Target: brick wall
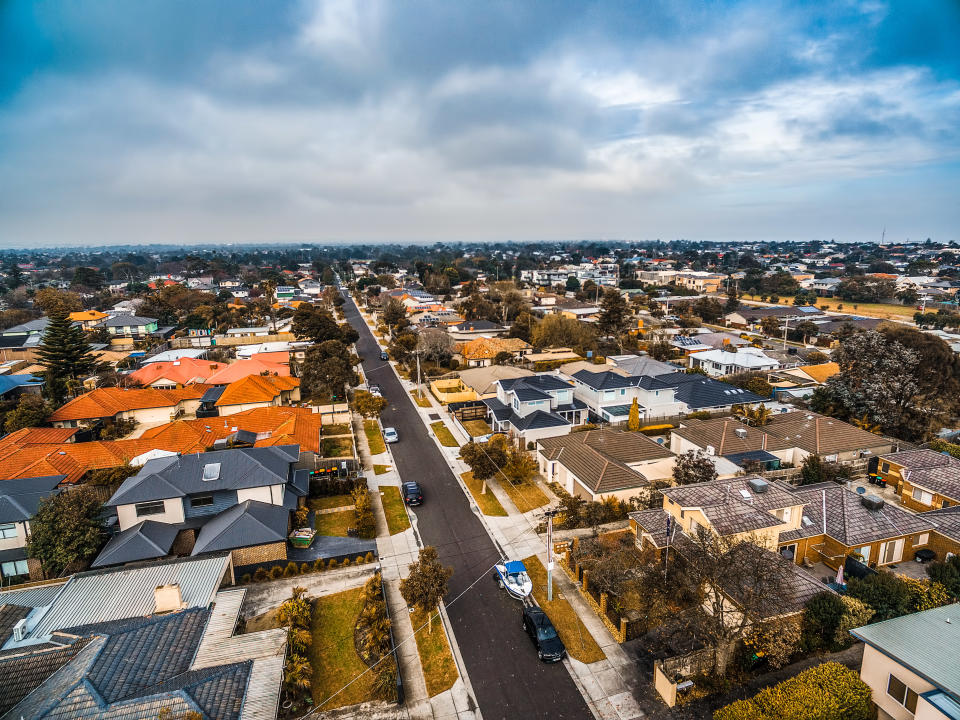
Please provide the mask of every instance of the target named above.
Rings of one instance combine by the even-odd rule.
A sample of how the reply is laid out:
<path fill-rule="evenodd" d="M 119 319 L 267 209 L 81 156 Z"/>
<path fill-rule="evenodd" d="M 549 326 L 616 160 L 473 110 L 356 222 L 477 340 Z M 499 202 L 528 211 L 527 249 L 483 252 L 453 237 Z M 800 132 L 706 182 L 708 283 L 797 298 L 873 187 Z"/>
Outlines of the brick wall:
<path fill-rule="evenodd" d="M 279 542 L 277 543 L 269 544 L 237 549 L 232 551 L 233 562 L 235 567 L 240 567 L 244 566 L 283 560 L 287 559 L 287 542 Z"/>
<path fill-rule="evenodd" d="M 930 538 L 928 544 L 921 547 L 926 547 L 936 552 L 936 560 L 944 560 L 948 552 L 960 555 L 960 542 L 934 531 L 930 533 Z"/>
<path fill-rule="evenodd" d="M 170 551 L 170 555 L 184 556 L 189 555 L 193 550 L 195 544 L 196 534 L 196 529 L 184 529 L 179 532 L 172 545 Z"/>
<path fill-rule="evenodd" d="M 40 580 L 45 579 L 40 559 L 35 558 L 27 558 L 27 563 L 29 574 L 29 580 Z"/>

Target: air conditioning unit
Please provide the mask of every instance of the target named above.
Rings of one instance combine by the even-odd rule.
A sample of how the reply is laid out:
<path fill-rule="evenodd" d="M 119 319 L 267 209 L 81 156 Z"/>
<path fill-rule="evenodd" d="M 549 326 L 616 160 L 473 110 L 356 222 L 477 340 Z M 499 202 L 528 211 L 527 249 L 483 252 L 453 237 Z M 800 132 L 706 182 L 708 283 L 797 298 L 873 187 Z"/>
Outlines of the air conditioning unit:
<path fill-rule="evenodd" d="M 705 449 L 707 455 L 710 456 L 714 456 L 716 453 L 715 448 L 711 445 L 707 445 Z"/>
<path fill-rule="evenodd" d="M 25 638 L 26 632 L 26 618 L 22 618 L 14 625 L 13 630 L 13 640 L 16 642 L 20 642 Z"/>
<path fill-rule="evenodd" d="M 746 428 L 735 428 L 735 435 L 739 438 L 744 440 L 747 436 L 748 432 Z"/>

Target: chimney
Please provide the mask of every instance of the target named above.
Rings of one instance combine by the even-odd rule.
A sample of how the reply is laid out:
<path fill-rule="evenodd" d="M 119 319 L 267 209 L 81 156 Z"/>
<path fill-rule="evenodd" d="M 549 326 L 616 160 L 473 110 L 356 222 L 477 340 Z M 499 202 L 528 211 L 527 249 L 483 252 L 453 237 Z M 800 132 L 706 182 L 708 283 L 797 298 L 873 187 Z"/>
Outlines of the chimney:
<path fill-rule="evenodd" d="M 154 612 L 158 614 L 177 611 L 185 607 L 182 598 L 181 587 L 176 583 L 158 586 L 155 589 L 155 605 Z"/>

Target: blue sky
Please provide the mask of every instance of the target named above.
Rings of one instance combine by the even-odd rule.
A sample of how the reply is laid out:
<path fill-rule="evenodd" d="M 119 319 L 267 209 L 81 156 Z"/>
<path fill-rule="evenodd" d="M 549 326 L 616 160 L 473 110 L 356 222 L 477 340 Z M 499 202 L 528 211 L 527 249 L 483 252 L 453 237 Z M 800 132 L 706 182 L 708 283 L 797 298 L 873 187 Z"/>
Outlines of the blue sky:
<path fill-rule="evenodd" d="M 210 242 L 482 240 L 603 238 L 737 240 L 833 238 L 847 240 L 914 239 L 960 240 L 960 3 L 949 0 L 817 2 L 498 2 L 305 0 L 287 3 L 232 0 L 9 0 L 0 3 L 0 247 L 137 242 Z"/>

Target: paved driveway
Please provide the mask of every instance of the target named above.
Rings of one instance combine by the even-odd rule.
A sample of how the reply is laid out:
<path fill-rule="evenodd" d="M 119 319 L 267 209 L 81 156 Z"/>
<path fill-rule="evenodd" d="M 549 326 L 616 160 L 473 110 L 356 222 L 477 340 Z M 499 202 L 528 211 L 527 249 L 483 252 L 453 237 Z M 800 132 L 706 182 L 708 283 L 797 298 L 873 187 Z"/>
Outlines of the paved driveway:
<path fill-rule="evenodd" d="M 401 478 L 416 480 L 424 486 L 426 502 L 415 510 L 423 543 L 436 547 L 443 563 L 454 568 L 446 600 L 447 612 L 484 720 L 540 718 L 565 719 L 593 717 L 563 664 L 540 664 L 531 644 L 520 628 L 520 605 L 498 590 L 489 573 L 499 554 L 477 517 L 473 514 L 459 485 L 414 408 L 412 401 L 386 362 L 379 360 L 379 348 L 351 298 L 342 306 L 347 320 L 361 333 L 357 346 L 369 382 L 379 384 L 389 405 L 381 417 L 383 425 L 397 427 L 401 440 L 390 447 Z"/>

